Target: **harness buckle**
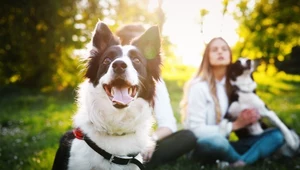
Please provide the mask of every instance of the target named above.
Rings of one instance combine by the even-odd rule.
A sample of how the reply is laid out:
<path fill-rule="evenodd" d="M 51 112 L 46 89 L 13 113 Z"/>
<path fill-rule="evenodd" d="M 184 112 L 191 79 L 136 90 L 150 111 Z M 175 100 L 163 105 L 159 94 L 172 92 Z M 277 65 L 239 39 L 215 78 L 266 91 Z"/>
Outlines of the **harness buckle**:
<path fill-rule="evenodd" d="M 133 158 L 128 160 L 127 165 L 131 163 L 132 159 L 134 159 L 134 156 Z"/>
<path fill-rule="evenodd" d="M 110 159 L 109 160 L 109 161 L 111 164 L 114 159 L 114 155 L 111 155 Z"/>

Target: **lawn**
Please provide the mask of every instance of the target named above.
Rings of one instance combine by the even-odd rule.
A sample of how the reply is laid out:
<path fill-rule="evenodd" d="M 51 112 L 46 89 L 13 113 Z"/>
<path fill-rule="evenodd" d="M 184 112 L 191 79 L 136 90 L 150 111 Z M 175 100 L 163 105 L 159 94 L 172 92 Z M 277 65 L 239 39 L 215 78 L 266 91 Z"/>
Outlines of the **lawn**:
<path fill-rule="evenodd" d="M 0 89 L 1 98 L 0 96 L 0 127 L 1 131 L 0 136 L 0 170 L 36 170 L 51 169 L 52 164 L 60 136 L 67 130 L 72 127 L 72 114 L 76 111 L 76 107 L 74 98 L 76 93 L 74 89 L 59 92 L 45 93 L 34 90 L 23 89 L 15 87 L 8 87 Z M 282 73 L 278 74 L 258 73 L 254 75 L 259 83 L 258 94 L 265 100 L 269 107 L 276 111 L 283 120 L 290 126 L 296 129 L 299 134 L 300 130 L 300 76 L 287 75 Z M 175 115 L 178 121 L 179 128 L 181 127 L 180 123 L 179 102 L 182 96 L 182 87 L 184 83 L 190 76 L 190 74 L 176 74 L 176 76 L 172 76 L 164 74 L 165 79 L 170 95 Z M 287 161 L 282 159 L 275 162 L 274 160 L 265 160 L 243 169 L 275 170 L 276 169 L 300 169 L 300 157 Z M 211 169 L 216 169 L 216 166 L 208 167 L 204 167 L 183 157 L 171 164 L 165 165 L 156 170 L 162 170 Z"/>

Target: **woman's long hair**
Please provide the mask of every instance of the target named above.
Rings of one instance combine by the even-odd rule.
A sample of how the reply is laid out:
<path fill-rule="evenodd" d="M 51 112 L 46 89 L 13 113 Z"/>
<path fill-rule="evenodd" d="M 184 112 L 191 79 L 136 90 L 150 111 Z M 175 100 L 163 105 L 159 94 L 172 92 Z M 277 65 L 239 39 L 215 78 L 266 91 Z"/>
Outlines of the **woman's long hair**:
<path fill-rule="evenodd" d="M 232 53 L 230 48 L 228 44 L 224 39 L 220 37 L 216 37 L 211 40 L 207 45 L 205 49 L 202 61 L 198 70 L 194 76 L 185 84 L 183 98 L 180 104 L 181 109 L 182 121 L 185 121 L 187 109 L 188 101 L 188 95 L 190 88 L 191 84 L 199 79 L 202 81 L 206 81 L 208 84 L 210 93 L 215 104 L 216 118 L 216 122 L 219 123 L 221 119 L 221 110 L 219 101 L 217 97 L 216 88 L 216 80 L 214 75 L 213 74 L 212 67 L 210 63 L 209 58 L 210 47 L 213 41 L 219 39 L 225 42 L 227 46 L 230 53 L 230 64 L 232 60 Z M 230 84 L 229 79 L 226 78 L 226 91 L 228 97 L 230 93 Z"/>

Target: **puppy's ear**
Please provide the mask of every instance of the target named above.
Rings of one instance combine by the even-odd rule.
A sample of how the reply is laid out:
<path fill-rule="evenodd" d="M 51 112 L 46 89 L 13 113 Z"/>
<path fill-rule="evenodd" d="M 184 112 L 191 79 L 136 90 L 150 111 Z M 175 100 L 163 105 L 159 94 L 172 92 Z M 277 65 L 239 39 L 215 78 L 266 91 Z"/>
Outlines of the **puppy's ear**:
<path fill-rule="evenodd" d="M 107 48 L 113 45 L 118 45 L 119 41 L 115 38 L 110 30 L 107 25 L 99 21 L 96 25 L 94 30 L 93 35 L 91 42 L 91 44 L 93 47 L 90 52 L 89 60 L 88 61 L 87 66 L 87 70 L 85 76 L 91 80 L 89 81 L 94 83 L 95 86 L 95 83 L 96 85 L 98 80 L 96 80 L 98 68 L 99 68 L 99 60 Z"/>
<path fill-rule="evenodd" d="M 156 26 L 152 26 L 147 30 L 139 37 L 135 39 L 131 42 L 131 45 L 136 46 L 141 52 L 148 61 L 147 64 L 147 69 L 154 79 L 159 80 L 160 74 L 161 57 L 160 54 L 161 42 L 159 28 Z"/>
<path fill-rule="evenodd" d="M 235 70 L 234 71 L 235 63 L 231 63 L 227 68 L 227 73 L 226 74 L 228 79 L 233 80 L 231 81 L 236 81 L 236 75 L 237 77 Z"/>
<path fill-rule="evenodd" d="M 100 21 L 96 24 L 96 26 L 94 30 L 92 41 L 92 45 L 97 48 L 99 53 L 103 53 L 106 48 L 112 45 L 116 45 L 119 44 L 118 40 L 116 40 L 112 33 L 106 24 L 105 24 Z"/>

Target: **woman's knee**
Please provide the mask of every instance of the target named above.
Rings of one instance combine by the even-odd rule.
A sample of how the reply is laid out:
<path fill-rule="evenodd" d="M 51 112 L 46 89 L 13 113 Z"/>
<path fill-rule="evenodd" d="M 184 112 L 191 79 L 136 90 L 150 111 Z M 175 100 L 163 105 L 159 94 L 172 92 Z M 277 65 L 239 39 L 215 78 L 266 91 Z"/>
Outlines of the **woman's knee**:
<path fill-rule="evenodd" d="M 212 136 L 200 139 L 197 140 L 197 148 L 198 148 L 204 151 L 222 152 L 227 152 L 230 146 L 230 144 L 226 138 L 222 136 L 218 135 L 213 135 L 215 136 Z"/>
<path fill-rule="evenodd" d="M 182 130 L 182 137 L 188 139 L 193 140 L 195 142 L 197 139 L 193 132 L 189 130 Z"/>
<path fill-rule="evenodd" d="M 178 131 L 173 135 L 175 139 L 180 140 L 184 140 L 186 142 L 195 144 L 197 139 L 193 132 L 189 130 L 181 130 L 179 131 Z"/>
<path fill-rule="evenodd" d="M 270 136 L 272 136 L 272 138 L 274 141 L 275 142 L 282 144 L 284 143 L 284 138 L 283 134 L 280 129 L 276 129 L 278 128 L 275 129 L 270 132 Z"/>

